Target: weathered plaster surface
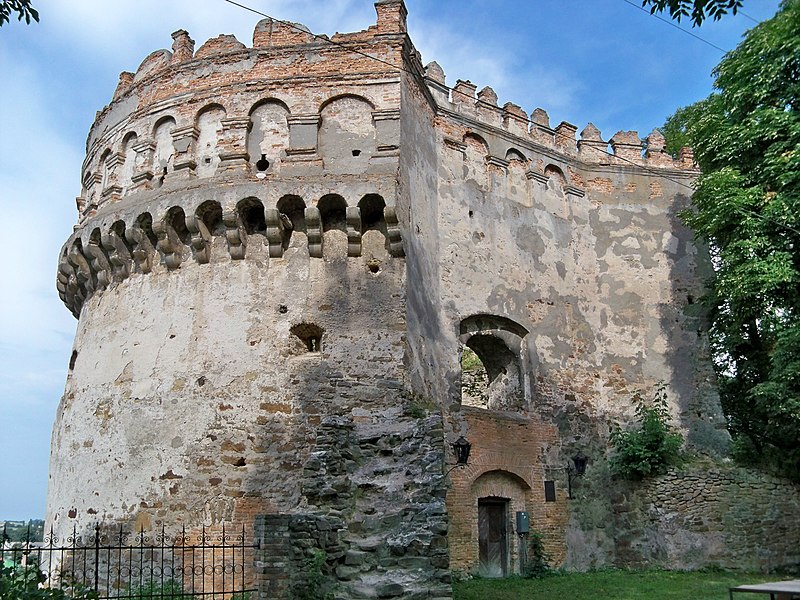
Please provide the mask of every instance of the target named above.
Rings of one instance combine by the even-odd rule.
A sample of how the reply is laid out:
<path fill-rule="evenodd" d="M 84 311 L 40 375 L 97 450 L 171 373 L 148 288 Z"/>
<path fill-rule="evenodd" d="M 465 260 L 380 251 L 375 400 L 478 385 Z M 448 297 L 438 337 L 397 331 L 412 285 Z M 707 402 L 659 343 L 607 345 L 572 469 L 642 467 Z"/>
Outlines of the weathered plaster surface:
<path fill-rule="evenodd" d="M 704 537 L 681 514 L 686 505 L 668 490 L 693 477 L 682 473 L 630 492 L 641 519 L 612 518 L 619 500 L 605 470 L 609 428 L 632 421 L 632 393 L 665 382 L 672 414 L 694 452 L 716 459 L 725 454 L 728 440 L 714 386 L 700 298 L 709 261 L 680 220 L 696 172 L 687 150 L 673 160 L 657 132 L 642 141 L 635 132 L 618 132 L 608 141 L 590 124 L 580 133 L 568 122 L 552 127 L 543 109 L 528 115 L 513 103 L 498 107 L 496 93 L 459 80 L 450 91 L 438 64 L 423 66 L 407 35 L 402 1 L 378 0 L 378 24 L 362 32 L 336 35 L 337 47 L 299 27 L 262 20 L 249 49 L 229 35 L 210 40 L 197 51 L 185 30 L 173 33 L 173 51 L 153 52 L 134 73 L 122 73 L 112 102 L 100 112 L 87 140 L 77 227 L 59 255 L 57 291 L 79 322 L 72 365 L 54 429 L 48 519 L 59 535 L 102 521 L 148 527 L 243 525 L 286 555 L 260 555 L 262 593 L 283 596 L 292 580 L 274 566 L 286 557 L 303 566 L 301 533 L 328 553 L 327 573 L 339 582 L 342 597 L 449 597 L 449 568 L 478 569 L 478 502 L 487 498 L 506 499 L 508 515 L 526 510 L 556 562 L 575 568 L 585 552 L 595 553 L 598 565 L 647 563 L 661 543 L 660 565 L 677 566 L 683 549 Z M 461 355 L 465 346 L 479 354 L 486 371 L 485 409 L 462 405 Z M 564 464 L 579 448 L 593 458 L 578 501 L 565 501 Z M 446 448 L 461 434 L 473 442 L 470 466 L 443 476 L 453 461 Z M 754 546 L 749 538 L 728 553 L 714 550 L 715 564 L 748 554 Z M 520 545 L 509 529 L 508 572 L 520 569 Z M 721 504 L 705 502 L 697 517 L 720 525 Z M 792 558 L 777 548 L 760 565 L 772 568 Z M 734 502 L 737 484 L 722 474 L 719 485 Z M 555 485 L 555 502 L 544 502 L 544 482 Z M 748 484 L 754 498 L 762 493 L 758 477 Z"/>

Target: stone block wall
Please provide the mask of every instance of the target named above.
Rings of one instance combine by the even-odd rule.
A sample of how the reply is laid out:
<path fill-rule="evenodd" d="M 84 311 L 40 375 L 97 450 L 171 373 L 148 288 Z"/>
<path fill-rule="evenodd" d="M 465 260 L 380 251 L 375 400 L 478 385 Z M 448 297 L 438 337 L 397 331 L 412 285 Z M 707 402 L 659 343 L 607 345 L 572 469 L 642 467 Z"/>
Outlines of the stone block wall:
<path fill-rule="evenodd" d="M 569 504 L 570 516 L 566 532 L 569 548 L 565 563 L 568 568 L 581 569 L 609 567 L 649 567 L 688 570 L 711 567 L 754 572 L 800 571 L 800 486 L 790 481 L 734 465 L 701 461 L 671 470 L 664 475 L 638 482 L 631 482 L 611 477 L 602 461 L 589 467 L 585 480 L 579 482 L 578 498 Z"/>

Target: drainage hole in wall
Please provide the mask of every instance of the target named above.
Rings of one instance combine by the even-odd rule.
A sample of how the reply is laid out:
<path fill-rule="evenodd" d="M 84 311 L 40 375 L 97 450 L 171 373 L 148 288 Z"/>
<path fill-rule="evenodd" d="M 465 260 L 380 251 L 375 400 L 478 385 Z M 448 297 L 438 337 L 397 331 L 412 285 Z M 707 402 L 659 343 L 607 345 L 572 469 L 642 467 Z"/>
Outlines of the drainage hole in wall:
<path fill-rule="evenodd" d="M 361 150 L 357 149 L 353 149 L 355 150 L 352 150 L 352 156 L 356 157 L 360 155 L 361 154 Z"/>
<path fill-rule="evenodd" d="M 376 274 L 380 272 L 380 261 L 376 260 L 371 260 L 368 264 L 368 268 L 371 273 Z"/>
<path fill-rule="evenodd" d="M 288 307 L 285 305 L 279 305 L 279 309 L 278 309 L 280 314 L 286 314 L 288 311 Z"/>
<path fill-rule="evenodd" d="M 468 214 L 469 218 L 472 218 L 474 216 L 474 212 L 471 210 L 469 210 Z"/>
<path fill-rule="evenodd" d="M 68 369 L 70 372 L 73 371 L 78 355 L 78 351 L 74 350 L 71 355 L 69 362 L 69 366 Z"/>
<path fill-rule="evenodd" d="M 207 380 L 206 379 L 204 376 L 202 376 L 197 379 L 196 384 L 200 387 L 204 386 Z"/>
<path fill-rule="evenodd" d="M 169 339 L 174 339 L 176 336 L 176 334 L 170 334 L 169 337 Z"/>

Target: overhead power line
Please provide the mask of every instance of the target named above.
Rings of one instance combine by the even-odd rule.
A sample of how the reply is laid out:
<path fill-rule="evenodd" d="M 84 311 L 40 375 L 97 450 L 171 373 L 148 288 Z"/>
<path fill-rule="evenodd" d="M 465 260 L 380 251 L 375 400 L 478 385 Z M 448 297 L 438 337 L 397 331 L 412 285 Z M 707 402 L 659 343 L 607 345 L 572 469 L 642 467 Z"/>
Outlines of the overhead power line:
<path fill-rule="evenodd" d="M 634 7 L 678 30 L 719 51 L 724 54 L 728 52 L 728 51 L 696 34 L 686 29 L 681 27 L 672 21 L 650 11 L 639 4 L 631 0 L 621 0 L 624 2 Z"/>

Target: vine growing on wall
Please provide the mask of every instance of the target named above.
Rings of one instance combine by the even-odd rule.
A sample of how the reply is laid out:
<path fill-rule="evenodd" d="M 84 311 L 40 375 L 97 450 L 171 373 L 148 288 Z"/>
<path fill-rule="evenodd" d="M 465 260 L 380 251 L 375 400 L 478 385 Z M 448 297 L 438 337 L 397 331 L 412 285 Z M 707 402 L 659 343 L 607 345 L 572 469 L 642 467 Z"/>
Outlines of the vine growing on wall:
<path fill-rule="evenodd" d="M 612 473 L 630 479 L 639 479 L 664 473 L 669 466 L 676 464 L 679 460 L 684 439 L 671 423 L 665 386 L 662 382 L 657 385 L 650 400 L 646 400 L 638 390 L 634 395 L 633 401 L 636 406 L 637 422 L 629 429 L 618 428 L 612 431 L 610 438 L 614 451 L 610 463 Z"/>

